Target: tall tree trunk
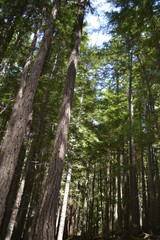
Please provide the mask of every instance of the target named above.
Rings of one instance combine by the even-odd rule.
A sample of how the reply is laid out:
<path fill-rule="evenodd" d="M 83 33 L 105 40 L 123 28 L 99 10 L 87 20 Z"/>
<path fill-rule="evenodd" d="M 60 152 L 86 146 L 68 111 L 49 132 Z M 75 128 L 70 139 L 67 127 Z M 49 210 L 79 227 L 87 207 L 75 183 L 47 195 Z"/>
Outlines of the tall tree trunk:
<path fill-rule="evenodd" d="M 130 139 L 130 161 L 131 167 L 130 171 L 131 177 L 130 175 L 131 191 L 131 207 L 132 223 L 135 229 L 132 230 L 139 230 L 140 226 L 140 221 L 139 223 L 140 218 L 139 213 L 139 201 L 138 194 L 137 177 L 136 156 L 134 140 L 134 113 L 133 104 L 132 85 L 132 51 L 130 54 L 130 70 L 129 89 L 129 105 L 130 123 L 130 134 L 131 132 Z"/>
<path fill-rule="evenodd" d="M 31 198 L 33 187 L 35 181 L 36 175 L 35 169 L 36 169 L 35 157 L 37 153 L 38 152 L 39 152 L 38 146 L 39 148 L 39 139 L 43 124 L 45 115 L 44 114 L 45 109 L 46 107 L 47 101 L 50 91 L 49 92 L 50 85 L 51 79 L 52 81 L 53 76 L 56 66 L 58 54 L 57 53 L 53 66 L 52 71 L 50 74 L 47 87 L 46 92 L 43 97 L 43 99 L 37 123 L 37 126 L 35 130 L 35 135 L 32 141 L 26 164 L 25 170 L 25 174 L 24 179 L 25 177 L 25 183 L 23 195 L 22 199 L 18 213 L 17 219 L 17 223 L 14 229 L 13 235 L 13 239 L 19 239 L 21 236 L 24 229 L 24 226 L 26 222 L 26 217 L 28 210 L 28 206 Z"/>
<path fill-rule="evenodd" d="M 103 196 L 102 183 L 102 170 L 100 170 L 99 173 L 100 187 L 100 197 L 101 211 L 101 220 L 103 224 L 104 221 L 104 216 L 103 203 Z"/>
<path fill-rule="evenodd" d="M 146 195 L 146 191 L 145 176 L 144 160 L 144 151 L 145 150 L 141 149 L 141 160 L 142 176 L 142 199 L 143 203 L 142 206 L 143 204 L 142 217 L 142 228 L 144 231 L 148 230 L 149 225 L 148 224 L 149 217 L 148 214 L 147 200 Z"/>
<path fill-rule="evenodd" d="M 13 177 L 9 193 L 7 197 L 6 208 L 0 229 L 0 240 L 1 238 L 4 239 L 5 237 L 7 232 L 11 232 L 8 235 L 12 236 L 11 235 L 14 226 L 16 215 L 17 217 L 17 208 L 16 210 L 14 209 L 15 207 L 13 206 L 18 204 L 19 207 L 19 199 L 21 199 L 20 195 L 21 195 L 23 188 L 22 186 L 21 188 L 21 176 L 23 175 L 22 170 L 24 163 L 25 155 L 28 142 L 29 138 L 31 121 L 30 123 L 28 126 L 28 127 L 25 138 L 21 147 L 20 154 L 19 153 L 18 163 L 16 167 L 14 177 Z M 9 224 L 12 225 L 11 228 L 12 229 L 8 229 Z M 17 196 L 17 195 L 19 191 L 19 195 L 18 199 Z M 11 220 L 11 216 L 14 215 L 12 218 L 12 222 Z M 16 203 L 16 197 L 17 199 L 18 203 Z"/>
<path fill-rule="evenodd" d="M 82 236 L 84 236 L 84 238 L 87 232 L 87 220 L 88 204 L 88 193 L 89 177 L 89 172 L 90 174 L 89 169 L 89 163 L 87 163 L 86 172 L 86 176 L 85 180 L 86 179 L 85 183 L 84 192 L 84 200 L 83 215 L 82 230 Z"/>
<path fill-rule="evenodd" d="M 152 163 L 152 159 L 151 148 L 149 144 L 148 147 L 148 183 L 149 199 L 149 205 L 150 203 L 149 210 L 149 224 L 150 230 L 156 233 L 157 229 L 157 214 L 156 197 L 156 192 L 154 180 L 154 168 Z"/>
<path fill-rule="evenodd" d="M 32 191 L 32 195 L 31 195 L 29 204 L 28 209 L 25 225 L 24 232 L 23 230 L 22 238 L 25 240 L 32 240 L 34 236 L 35 232 L 36 221 L 37 221 L 39 211 L 42 200 L 42 192 L 45 175 L 45 166 L 44 164 L 40 164 L 40 166 L 36 169 L 36 173 L 35 174 L 37 177 L 38 178 L 34 179 L 34 185 Z M 44 159 L 42 157 L 42 153 L 40 153 L 40 156 L 37 156 L 37 159 L 40 159 L 41 157 L 40 163 L 44 163 Z M 34 159 L 35 160 L 36 162 L 36 159 Z M 14 240 L 14 238 L 12 239 Z"/>
<path fill-rule="evenodd" d="M 69 209 L 68 224 L 68 236 L 73 236 L 74 226 L 74 213 L 75 209 L 74 208 L 73 203 L 71 203 Z M 72 199 L 72 196 L 70 196 L 70 199 Z"/>
<path fill-rule="evenodd" d="M 85 6 L 85 0 L 79 0 L 79 9 L 77 18 L 77 22 L 76 26 L 74 30 L 73 41 L 73 47 L 70 56 L 69 63 L 65 85 L 64 94 L 60 114 L 54 145 L 52 156 L 45 187 L 45 191 L 40 212 L 39 214 L 39 218 L 37 223 L 36 232 L 34 240 L 54 240 L 55 227 L 58 197 L 60 188 L 62 173 L 64 165 L 65 156 L 68 137 L 68 134 L 70 122 L 71 107 L 72 103 L 74 89 L 78 60 L 78 54 L 79 56 L 81 38 Z"/>
<path fill-rule="evenodd" d="M 130 182 L 129 174 L 129 170 L 124 170 L 124 189 L 123 193 L 124 191 L 123 197 L 124 201 L 123 199 L 124 211 L 124 230 L 127 234 L 129 230 L 130 209 L 130 186 L 129 182 Z M 127 167 L 129 166 L 128 151 L 126 154 L 124 147 L 123 148 L 123 159 L 124 163 Z"/>
<path fill-rule="evenodd" d="M 5 239 L 6 240 L 10 240 L 12 235 L 13 230 L 15 223 L 16 217 L 18 212 L 18 208 L 19 208 L 23 192 L 24 187 L 24 183 L 25 181 L 23 178 L 20 184 L 20 188 L 19 186 L 17 197 L 15 203 L 14 208 L 12 212 L 11 218 L 8 226 L 7 233 Z"/>
<path fill-rule="evenodd" d="M 97 180 L 98 184 L 98 190 L 96 202 L 96 218 L 97 216 L 96 223 L 96 237 L 99 233 L 99 175 Z"/>
<path fill-rule="evenodd" d="M 157 216 L 160 216 L 160 201 L 159 203 L 160 195 L 160 183 L 159 168 L 158 157 L 157 148 L 155 148 L 154 151 L 155 162 L 156 176 L 156 182 L 155 180 L 156 185 L 157 199 L 156 197 L 157 205 Z"/>
<path fill-rule="evenodd" d="M 80 212 L 80 206 L 79 206 L 81 198 L 81 194 L 80 192 L 77 196 L 76 201 L 76 206 L 75 210 L 76 208 L 75 217 L 75 224 L 74 231 L 74 235 L 77 235 L 78 234 L 79 226 Z M 77 183 L 78 187 L 77 185 L 77 190 L 79 190 L 79 182 Z"/>
<path fill-rule="evenodd" d="M 109 211 L 110 213 L 110 180 L 111 182 L 110 175 L 110 167 L 111 169 L 110 162 L 110 150 L 108 150 L 109 159 L 108 160 L 106 173 L 106 177 L 105 181 L 106 179 L 105 193 L 106 197 L 105 208 L 105 221 L 101 223 L 103 223 L 103 230 L 104 238 L 105 240 L 109 240 L 109 230 L 110 216 Z"/>
<path fill-rule="evenodd" d="M 118 189 L 118 212 L 117 210 L 118 214 L 118 231 L 121 231 L 122 227 L 122 207 L 121 203 L 122 199 L 121 186 L 122 182 L 121 184 L 121 166 L 120 162 L 121 164 L 120 157 L 120 153 L 118 149 L 117 156 L 118 172 L 118 187 L 117 185 Z"/>
<path fill-rule="evenodd" d="M 89 224 L 88 230 L 90 238 L 92 238 L 96 235 L 93 234 L 95 234 L 95 230 L 93 224 L 94 220 L 93 216 L 94 218 L 94 210 L 95 194 L 95 168 L 94 168 L 93 172 L 94 171 L 93 175 L 92 184 L 92 193 L 90 205 L 89 216 L 89 222 L 88 226 Z"/>
<path fill-rule="evenodd" d="M 56 218 L 56 227 L 55 236 L 59 235 L 58 234 L 60 222 L 61 212 L 62 208 L 61 197 L 61 195 L 58 203 L 58 208 Z"/>
<path fill-rule="evenodd" d="M 26 87 L 24 94 L 22 98 L 15 102 L 10 120 L 8 124 L 7 130 L 2 142 L 0 150 L 0 225 L 5 210 L 6 200 L 17 163 L 20 150 L 23 140 L 27 124 L 31 116 L 32 110 L 32 106 L 35 93 L 38 85 L 38 81 L 43 67 L 44 62 L 48 49 L 51 39 L 53 32 L 54 24 L 60 5 L 60 0 L 56 0 L 53 7 L 47 27 L 44 34 L 40 48 L 31 72 L 28 85 Z"/>
<path fill-rule="evenodd" d="M 113 236 L 113 223 L 114 219 L 113 221 L 114 217 L 114 207 L 113 203 L 114 193 L 113 194 L 114 190 L 113 191 L 114 187 L 114 182 L 113 182 L 114 180 L 112 178 L 113 171 L 112 170 L 112 151 L 110 154 L 110 178 L 109 193 L 109 200 L 110 204 L 109 207 L 110 217 L 109 228 L 110 236 L 114 237 Z"/>
<path fill-rule="evenodd" d="M 60 222 L 59 230 L 57 240 L 63 240 L 63 235 L 65 223 L 66 211 L 67 207 L 68 197 L 70 185 L 72 170 L 72 166 L 70 163 L 69 167 L 66 181 L 65 190 L 64 195 L 62 208 Z"/>

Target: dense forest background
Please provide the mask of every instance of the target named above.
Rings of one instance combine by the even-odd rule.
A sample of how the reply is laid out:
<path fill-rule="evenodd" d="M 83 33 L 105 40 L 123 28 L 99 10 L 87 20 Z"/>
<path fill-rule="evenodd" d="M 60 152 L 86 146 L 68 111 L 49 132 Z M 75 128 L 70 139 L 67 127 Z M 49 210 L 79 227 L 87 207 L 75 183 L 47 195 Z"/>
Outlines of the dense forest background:
<path fill-rule="evenodd" d="M 86 0 L 13 0 L 0 0 L 0 156 L 0 240 L 23 240 L 106 239 L 159 239 L 160 227 L 160 81 L 160 2 L 156 0 L 109 0 L 105 2 L 111 6 L 109 11 L 104 13 L 101 29 L 105 34 L 109 34 L 110 39 L 101 46 L 90 46 L 89 34 L 86 30 L 88 12 L 94 15 L 99 14 L 92 1 Z"/>

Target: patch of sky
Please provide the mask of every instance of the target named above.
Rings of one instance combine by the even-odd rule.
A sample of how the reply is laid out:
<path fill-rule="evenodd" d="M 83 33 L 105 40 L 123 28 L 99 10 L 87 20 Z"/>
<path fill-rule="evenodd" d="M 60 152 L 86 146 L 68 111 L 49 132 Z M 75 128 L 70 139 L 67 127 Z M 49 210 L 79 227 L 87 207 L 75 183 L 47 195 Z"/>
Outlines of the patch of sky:
<path fill-rule="evenodd" d="M 102 0 L 96 1 L 98 0 L 93 0 L 92 2 L 92 6 L 94 10 L 92 14 L 91 11 L 86 15 L 85 19 L 87 23 L 87 25 L 85 29 L 88 34 L 89 38 L 89 44 L 92 46 L 96 46 L 100 47 L 103 46 L 103 43 L 107 42 L 111 39 L 111 35 L 107 32 L 107 25 L 108 25 L 106 13 L 112 11 L 113 5 L 112 7 L 111 3 L 107 3 L 106 0 Z"/>

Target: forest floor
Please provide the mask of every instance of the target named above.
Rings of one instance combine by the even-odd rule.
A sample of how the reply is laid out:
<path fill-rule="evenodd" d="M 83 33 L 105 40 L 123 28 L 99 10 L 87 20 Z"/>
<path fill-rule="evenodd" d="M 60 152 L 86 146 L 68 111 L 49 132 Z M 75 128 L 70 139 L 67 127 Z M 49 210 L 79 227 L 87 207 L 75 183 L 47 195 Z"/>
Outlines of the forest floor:
<path fill-rule="evenodd" d="M 160 235 L 157 235 L 144 233 L 142 234 L 137 237 L 128 236 L 127 238 L 127 236 L 119 237 L 110 237 L 109 240 L 160 240 Z M 73 236 L 73 237 L 66 239 L 69 240 L 105 240 L 104 238 L 100 237 L 91 238 L 87 237 L 83 238 L 85 237 L 82 238 L 81 236 Z"/>

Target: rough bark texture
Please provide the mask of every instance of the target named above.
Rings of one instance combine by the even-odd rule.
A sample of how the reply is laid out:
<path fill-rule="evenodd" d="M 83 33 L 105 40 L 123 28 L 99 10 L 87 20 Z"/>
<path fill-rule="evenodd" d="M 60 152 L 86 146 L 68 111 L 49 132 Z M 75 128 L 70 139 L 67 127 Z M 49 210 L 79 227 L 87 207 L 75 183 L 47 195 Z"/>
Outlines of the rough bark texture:
<path fill-rule="evenodd" d="M 64 94 L 61 107 L 59 121 L 57 129 L 55 141 L 49 169 L 45 187 L 45 191 L 40 212 L 39 217 L 37 224 L 34 240 L 55 240 L 55 235 L 54 237 L 56 218 L 57 204 L 60 187 L 63 168 L 68 137 L 68 134 L 70 122 L 70 115 L 73 96 L 76 73 L 81 39 L 83 22 L 85 5 L 85 0 L 80 0 L 79 5 L 79 9 L 77 19 L 77 24 L 74 31 L 73 40 L 73 47 L 70 56 L 69 63 L 65 85 Z"/>
<path fill-rule="evenodd" d="M 38 118 L 37 125 L 34 138 L 33 138 L 29 153 L 28 155 L 27 162 L 25 170 L 25 174 L 24 179 L 25 177 L 25 183 L 23 195 L 17 217 L 17 223 L 14 229 L 12 237 L 14 239 L 20 239 L 21 236 L 24 229 L 24 224 L 26 227 L 26 216 L 28 211 L 28 207 L 29 205 L 36 176 L 35 169 L 36 169 L 36 165 L 35 160 L 37 152 L 39 152 L 39 140 L 45 115 L 44 116 L 44 111 L 46 107 L 47 101 L 50 91 L 49 92 L 50 85 L 51 79 L 52 81 L 54 71 L 55 71 L 57 61 L 58 53 L 57 55 L 54 62 L 52 71 L 50 75 L 47 89 L 45 94 L 44 94 L 42 103 Z"/>
<path fill-rule="evenodd" d="M 24 160 L 29 137 L 31 121 L 27 129 L 25 138 L 21 147 L 20 153 L 18 159 L 18 163 L 16 167 L 14 176 L 11 184 L 9 193 L 7 197 L 6 206 L 6 210 L 3 217 L 2 223 L 0 229 L 0 239 L 4 239 L 8 230 L 9 223 L 12 215 L 13 215 L 14 207 L 16 200 L 17 195 L 18 193 L 21 180 L 22 172 L 23 172 L 22 169 L 24 164 Z M 13 226 L 15 222 L 13 219 L 12 222 L 12 226 Z M 16 212 L 14 215 L 16 216 Z"/>
<path fill-rule="evenodd" d="M 48 49 L 52 35 L 53 31 L 54 24 L 60 5 L 60 0 L 56 0 L 46 29 L 44 35 L 40 48 L 31 72 L 28 84 L 25 90 L 23 98 L 22 98 L 15 102 L 10 120 L 8 124 L 8 127 L 0 148 L 0 225 L 5 209 L 6 199 L 8 194 L 11 182 L 13 177 L 19 154 L 26 128 L 28 122 L 31 116 L 32 110 L 32 105 L 35 93 L 38 85 L 38 81 L 41 73 L 44 62 Z"/>
<path fill-rule="evenodd" d="M 4 214 L 2 222 L 0 229 L 0 239 L 4 239 L 6 235 L 7 230 L 12 213 L 14 206 L 15 201 L 16 199 L 18 188 L 21 175 L 22 167 L 23 167 L 23 163 L 22 158 L 24 159 L 24 152 L 25 152 L 23 144 L 22 143 L 22 148 L 20 152 L 20 156 L 15 172 L 14 176 L 10 189 L 7 199 L 6 208 L 5 214 Z"/>

